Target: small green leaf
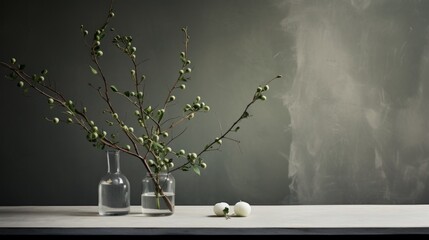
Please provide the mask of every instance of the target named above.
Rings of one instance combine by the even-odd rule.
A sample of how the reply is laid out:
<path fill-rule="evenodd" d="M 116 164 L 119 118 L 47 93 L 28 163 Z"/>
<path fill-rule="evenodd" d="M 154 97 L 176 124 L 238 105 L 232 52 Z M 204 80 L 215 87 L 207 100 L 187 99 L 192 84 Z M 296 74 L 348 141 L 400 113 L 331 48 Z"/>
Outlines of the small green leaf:
<path fill-rule="evenodd" d="M 110 86 L 110 87 L 113 92 L 118 92 L 118 89 L 113 85 Z"/>
<path fill-rule="evenodd" d="M 229 209 L 230 208 L 226 207 L 223 209 L 223 212 L 226 216 L 229 212 Z"/>
<path fill-rule="evenodd" d="M 197 167 L 199 166 L 193 165 L 192 168 L 195 173 L 200 176 L 200 169 Z"/>
<path fill-rule="evenodd" d="M 158 151 L 163 149 L 164 147 L 160 144 L 156 142 L 153 142 L 152 147 L 156 150 Z"/>
<path fill-rule="evenodd" d="M 229 219 L 231 217 L 227 214 L 229 214 L 229 208 L 227 207 L 226 206 L 223 210 L 223 212 L 225 216 L 226 219 Z"/>
<path fill-rule="evenodd" d="M 96 75 L 97 73 L 98 75 L 98 71 L 91 66 L 89 65 L 91 72 Z"/>
<path fill-rule="evenodd" d="M 158 121 L 159 123 L 162 119 L 164 115 L 165 111 L 164 109 L 160 109 L 160 111 L 159 109 L 157 113 L 158 117 Z"/>

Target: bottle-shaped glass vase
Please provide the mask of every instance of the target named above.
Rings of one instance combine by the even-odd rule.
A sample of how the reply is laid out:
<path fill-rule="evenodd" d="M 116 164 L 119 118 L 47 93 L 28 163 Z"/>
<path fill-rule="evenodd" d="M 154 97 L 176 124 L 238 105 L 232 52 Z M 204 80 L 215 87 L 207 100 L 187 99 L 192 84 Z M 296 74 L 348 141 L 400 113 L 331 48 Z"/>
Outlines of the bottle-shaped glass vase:
<path fill-rule="evenodd" d="M 124 215 L 129 213 L 130 209 L 130 185 L 128 179 L 120 171 L 120 162 L 119 151 L 109 150 L 107 153 L 107 158 L 108 170 L 107 174 L 103 176 L 99 184 L 98 191 L 98 197 L 99 215 Z"/>
<path fill-rule="evenodd" d="M 141 199 L 142 213 L 151 216 L 162 216 L 171 215 L 174 213 L 175 201 L 175 180 L 172 174 L 168 173 L 154 173 L 152 174 L 148 172 L 142 182 L 142 192 Z"/>

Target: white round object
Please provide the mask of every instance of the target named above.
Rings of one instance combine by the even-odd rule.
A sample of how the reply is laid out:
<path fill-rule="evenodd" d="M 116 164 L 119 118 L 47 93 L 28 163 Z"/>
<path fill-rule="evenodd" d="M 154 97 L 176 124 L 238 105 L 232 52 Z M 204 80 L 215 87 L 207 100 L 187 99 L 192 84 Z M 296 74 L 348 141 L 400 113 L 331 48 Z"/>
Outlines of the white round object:
<path fill-rule="evenodd" d="M 251 207 L 247 202 L 239 201 L 241 202 L 237 202 L 234 207 L 234 211 L 236 216 L 245 217 L 249 216 L 251 212 Z"/>
<path fill-rule="evenodd" d="M 229 204 L 224 202 L 220 202 L 215 204 L 213 209 L 214 213 L 218 216 L 225 216 L 225 213 L 223 212 L 225 208 L 229 208 L 230 210 L 230 208 Z"/>

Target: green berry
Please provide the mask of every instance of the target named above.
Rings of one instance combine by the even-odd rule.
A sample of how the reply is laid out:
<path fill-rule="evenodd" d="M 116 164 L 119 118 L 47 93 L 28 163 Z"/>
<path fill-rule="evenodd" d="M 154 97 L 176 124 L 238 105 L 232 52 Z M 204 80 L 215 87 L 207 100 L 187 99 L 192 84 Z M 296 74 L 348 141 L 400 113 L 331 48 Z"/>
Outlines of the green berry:
<path fill-rule="evenodd" d="M 98 127 L 97 126 L 93 126 L 92 129 L 94 132 L 98 132 Z"/>
<path fill-rule="evenodd" d="M 24 87 L 24 82 L 23 81 L 19 81 L 17 85 L 17 86 L 21 88 Z"/>
<path fill-rule="evenodd" d="M 88 30 L 84 30 L 83 34 L 84 32 L 84 35 L 88 35 L 89 34 Z"/>
<path fill-rule="evenodd" d="M 130 149 L 131 151 L 131 149 L 130 145 L 126 145 L 125 148 L 125 149 L 129 151 Z"/>
<path fill-rule="evenodd" d="M 191 64 L 191 62 L 192 61 L 188 60 L 187 59 L 186 64 L 190 65 L 188 64 Z"/>
<path fill-rule="evenodd" d="M 94 121 L 91 121 L 89 122 L 90 126 L 94 126 L 95 125 Z"/>
<path fill-rule="evenodd" d="M 185 155 L 185 150 L 181 149 L 178 153 L 178 155 Z"/>
<path fill-rule="evenodd" d="M 171 102 L 175 100 L 177 98 L 173 95 L 169 97 L 169 102 Z"/>
<path fill-rule="evenodd" d="M 152 139 L 156 142 L 158 142 L 160 138 L 158 135 L 154 134 L 152 137 Z"/>
<path fill-rule="evenodd" d="M 264 95 L 261 95 L 260 98 L 260 99 L 264 101 L 268 98 Z"/>
<path fill-rule="evenodd" d="M 132 76 L 133 75 L 134 76 L 135 75 L 135 71 L 136 70 L 132 69 L 130 71 Z"/>
<path fill-rule="evenodd" d="M 97 132 L 93 132 L 92 134 L 91 132 L 91 139 L 97 139 L 99 136 Z"/>
<path fill-rule="evenodd" d="M 174 163 L 173 162 L 169 162 L 171 163 L 168 163 L 168 168 L 173 168 L 174 167 Z"/>
<path fill-rule="evenodd" d="M 100 50 L 99 49 L 96 53 L 96 55 L 100 57 L 103 56 L 103 52 Z"/>
<path fill-rule="evenodd" d="M 137 50 L 136 47 L 132 47 L 131 50 L 133 52 L 135 52 Z"/>
<path fill-rule="evenodd" d="M 269 86 L 267 85 L 265 85 L 263 89 L 264 91 L 268 91 L 269 90 Z"/>
<path fill-rule="evenodd" d="M 203 167 L 203 169 L 207 168 L 207 164 L 206 163 L 202 163 L 200 165 L 202 169 Z"/>
<path fill-rule="evenodd" d="M 218 143 L 220 146 L 222 143 L 222 139 L 217 138 L 215 139 L 216 143 Z"/>
<path fill-rule="evenodd" d="M 282 78 L 282 75 L 278 75 L 278 76 L 275 77 L 277 78 Z"/>
<path fill-rule="evenodd" d="M 53 104 L 54 103 L 54 99 L 52 98 L 48 98 L 48 102 L 49 104 Z"/>
<path fill-rule="evenodd" d="M 206 105 L 205 107 L 204 105 L 204 110 L 206 111 L 210 111 L 210 107 Z"/>
<path fill-rule="evenodd" d="M 140 144 L 143 144 L 144 143 L 144 139 L 141 137 L 140 137 L 137 139 Z"/>
<path fill-rule="evenodd" d="M 149 160 L 148 161 L 148 165 L 151 166 L 155 166 L 155 162 L 151 159 Z"/>
<path fill-rule="evenodd" d="M 102 45 L 101 44 L 101 42 L 99 41 L 95 41 L 95 45 L 98 46 Z"/>
<path fill-rule="evenodd" d="M 73 123 L 73 122 L 72 118 L 68 118 L 67 121 L 67 123 Z"/>
<path fill-rule="evenodd" d="M 201 101 L 201 97 L 199 96 L 196 97 L 196 102 L 200 102 Z"/>
<path fill-rule="evenodd" d="M 60 119 L 55 117 L 53 120 L 53 124 L 54 122 L 55 124 L 59 123 L 60 120 L 58 120 Z"/>
<path fill-rule="evenodd" d="M 167 137 L 169 136 L 168 132 L 164 132 L 163 131 L 162 136 L 166 138 Z"/>
<path fill-rule="evenodd" d="M 263 90 L 262 87 L 258 87 L 257 90 L 257 92 L 261 92 Z"/>
<path fill-rule="evenodd" d="M 134 114 L 137 116 L 140 116 L 140 111 L 139 110 L 135 110 Z"/>
<path fill-rule="evenodd" d="M 185 71 L 185 72 L 189 73 L 193 70 L 191 68 L 187 68 Z"/>
<path fill-rule="evenodd" d="M 11 58 L 11 60 L 10 60 L 12 64 L 15 64 L 16 63 L 16 59 L 15 58 Z"/>
<path fill-rule="evenodd" d="M 128 128 L 129 132 L 133 133 L 134 132 L 134 128 L 132 127 L 130 127 Z"/>
<path fill-rule="evenodd" d="M 172 151 L 172 148 L 170 147 L 166 147 L 165 150 L 167 153 L 168 153 Z"/>
<path fill-rule="evenodd" d="M 185 84 L 181 84 L 180 87 L 180 89 L 184 90 L 185 88 L 186 90 L 186 85 Z"/>
<path fill-rule="evenodd" d="M 182 75 L 185 73 L 183 69 L 179 70 L 179 73 Z"/>
<path fill-rule="evenodd" d="M 109 17 L 114 17 L 116 15 L 112 12 L 110 12 L 109 15 Z"/>
<path fill-rule="evenodd" d="M 185 52 L 181 52 L 180 55 L 181 57 L 185 57 L 186 56 Z"/>
<path fill-rule="evenodd" d="M 119 117 L 117 113 L 114 113 L 112 114 L 113 118 L 118 119 Z"/>
<path fill-rule="evenodd" d="M 45 69 L 41 71 L 41 74 L 45 75 L 49 72 L 47 71 L 49 70 Z"/>

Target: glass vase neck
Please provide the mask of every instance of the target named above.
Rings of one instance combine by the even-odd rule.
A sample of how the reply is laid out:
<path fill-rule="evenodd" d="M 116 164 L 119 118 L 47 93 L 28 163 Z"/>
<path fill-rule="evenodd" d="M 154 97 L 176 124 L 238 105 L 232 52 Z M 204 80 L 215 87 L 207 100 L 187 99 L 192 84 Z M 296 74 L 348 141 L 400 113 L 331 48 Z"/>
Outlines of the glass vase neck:
<path fill-rule="evenodd" d="M 119 159 L 120 161 L 119 154 L 121 152 L 114 150 L 111 150 L 107 151 L 108 172 L 111 173 L 116 173 L 120 172 L 120 164 Z"/>
<path fill-rule="evenodd" d="M 171 174 L 168 172 L 160 172 L 156 173 L 154 172 L 151 174 L 150 172 L 146 172 L 146 176 L 148 177 L 155 176 L 166 176 Z"/>

